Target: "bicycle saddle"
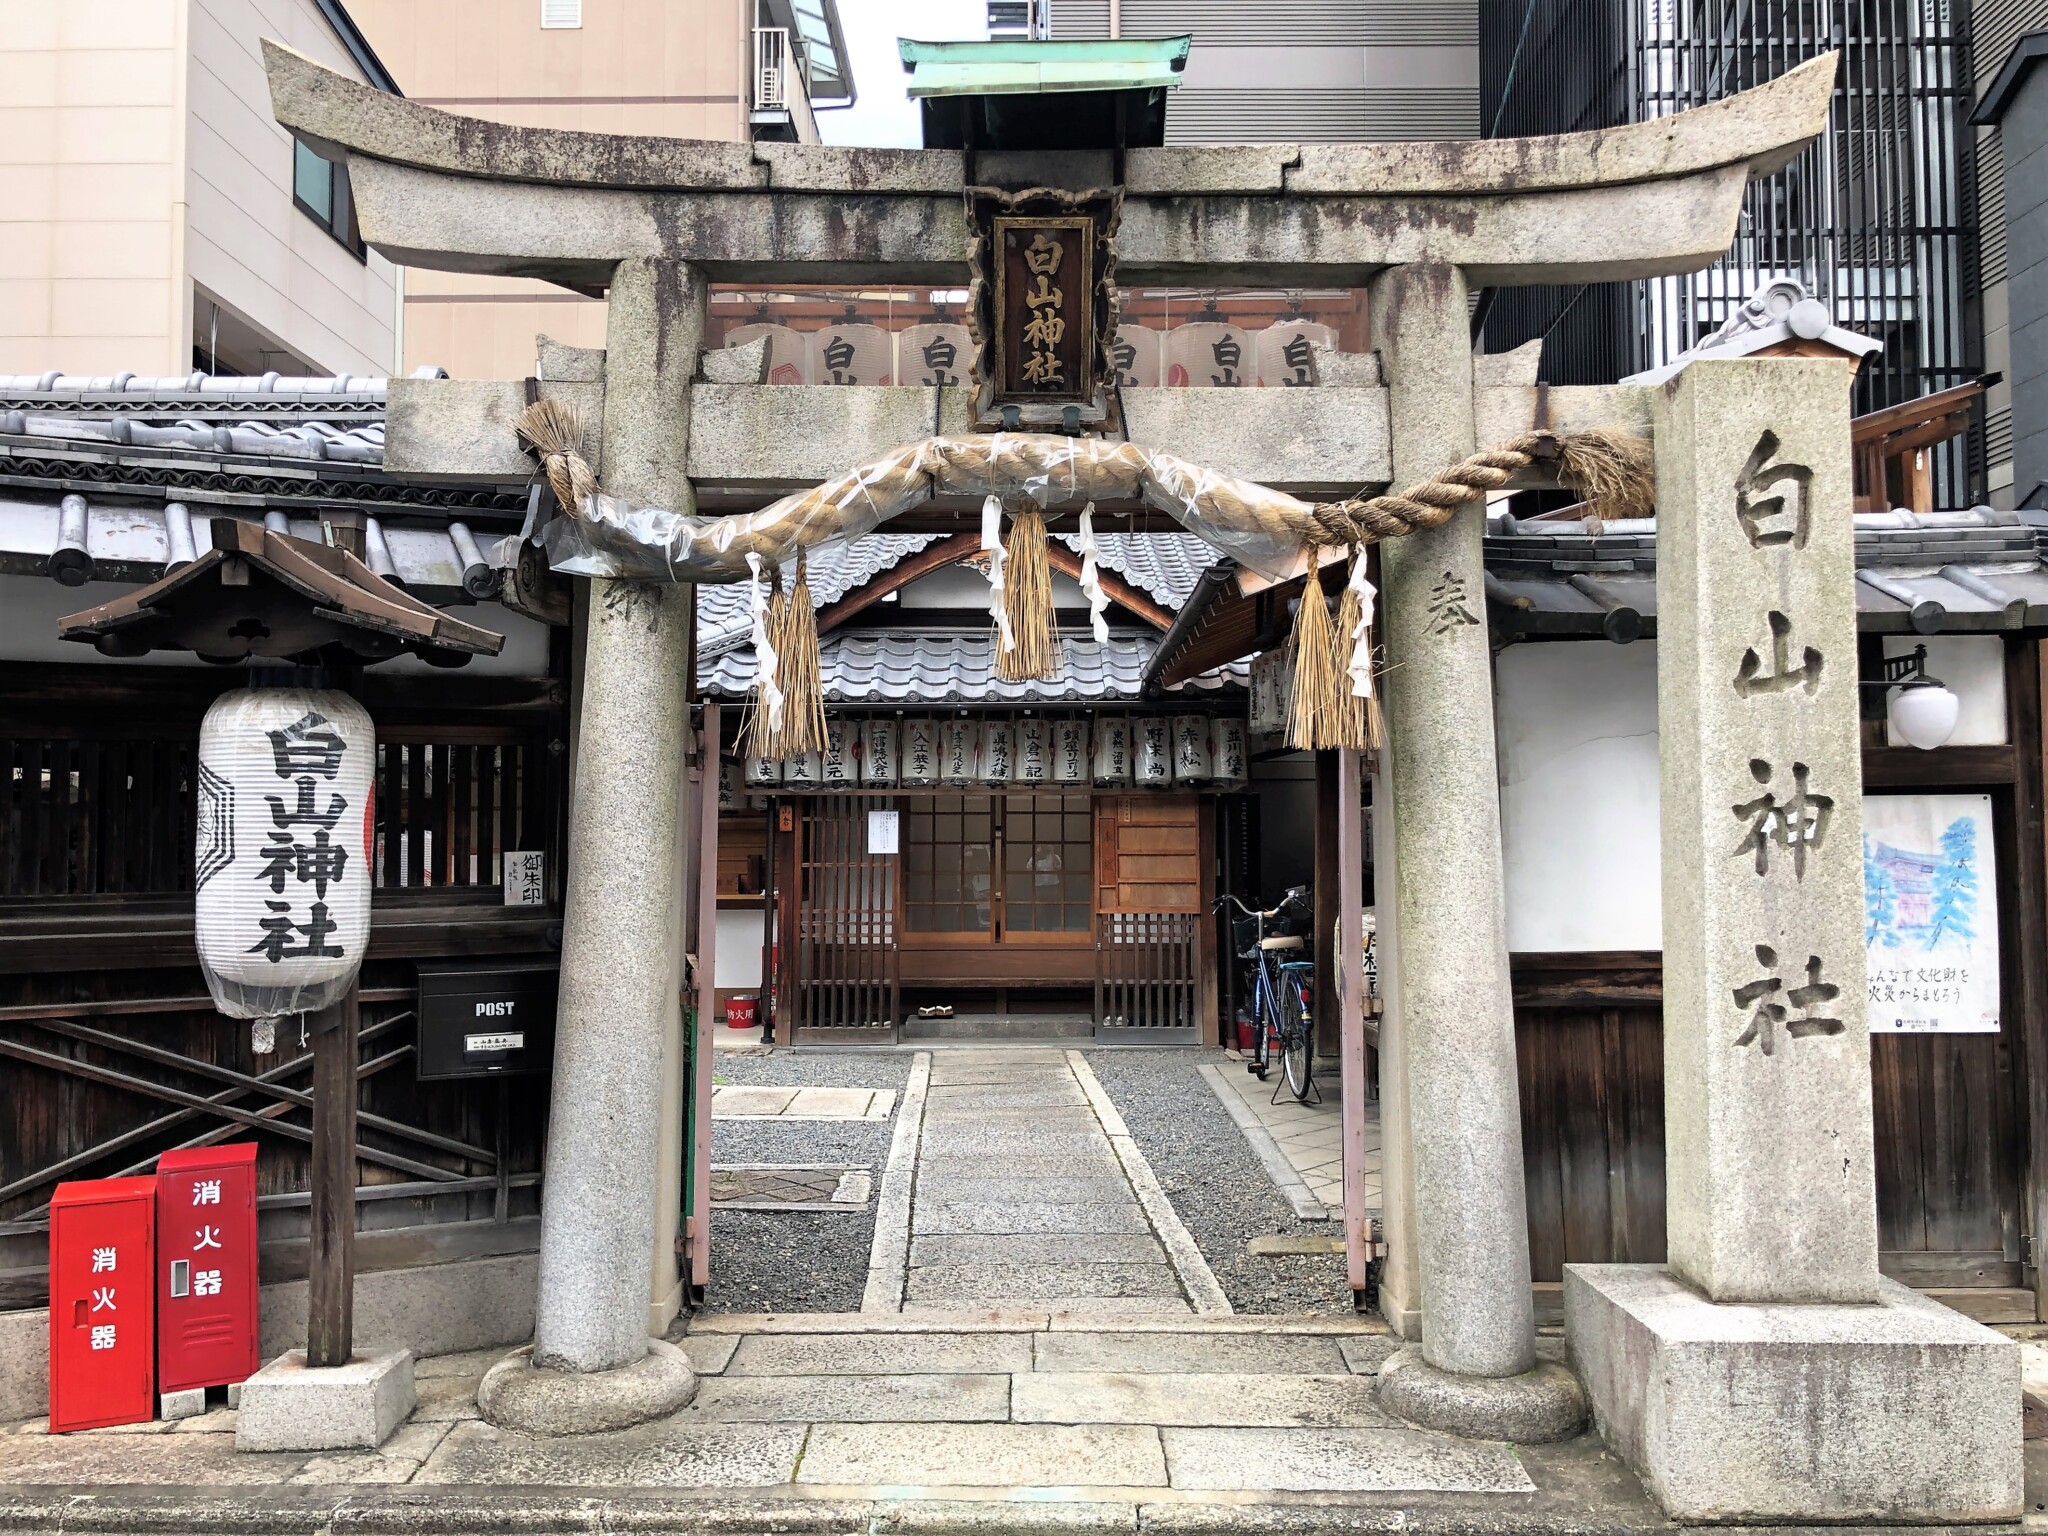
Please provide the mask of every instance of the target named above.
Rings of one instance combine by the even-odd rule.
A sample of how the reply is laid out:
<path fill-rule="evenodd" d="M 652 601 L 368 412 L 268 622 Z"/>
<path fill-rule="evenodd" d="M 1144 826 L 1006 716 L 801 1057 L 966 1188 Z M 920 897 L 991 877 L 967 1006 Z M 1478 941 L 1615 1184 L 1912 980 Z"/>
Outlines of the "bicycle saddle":
<path fill-rule="evenodd" d="M 1304 939 L 1298 935 L 1265 937 L 1259 941 L 1259 948 L 1270 951 L 1295 950 L 1303 947 Z"/>

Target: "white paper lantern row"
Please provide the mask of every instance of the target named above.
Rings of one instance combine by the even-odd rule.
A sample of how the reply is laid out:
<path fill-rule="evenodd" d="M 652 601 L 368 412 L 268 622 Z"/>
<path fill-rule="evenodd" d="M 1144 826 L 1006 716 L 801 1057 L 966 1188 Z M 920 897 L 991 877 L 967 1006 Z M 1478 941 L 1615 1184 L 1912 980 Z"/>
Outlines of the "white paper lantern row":
<path fill-rule="evenodd" d="M 782 762 L 748 758 L 744 782 L 753 787 L 849 789 L 863 786 L 908 788 L 1101 785 L 1107 787 L 1237 786 L 1248 779 L 1248 738 L 1244 720 L 1185 715 L 1170 717 L 1103 716 L 1095 720 L 1033 716 L 1012 719 L 929 718 L 828 720 L 827 750 Z"/>
<path fill-rule="evenodd" d="M 215 1007 L 232 1018 L 271 1018 L 325 1008 L 342 997 L 357 974 L 368 941 L 373 878 L 375 735 L 364 707 L 344 693 L 295 689 L 228 692 L 208 710 L 201 727 L 197 776 L 198 823 L 195 844 L 195 941 Z"/>

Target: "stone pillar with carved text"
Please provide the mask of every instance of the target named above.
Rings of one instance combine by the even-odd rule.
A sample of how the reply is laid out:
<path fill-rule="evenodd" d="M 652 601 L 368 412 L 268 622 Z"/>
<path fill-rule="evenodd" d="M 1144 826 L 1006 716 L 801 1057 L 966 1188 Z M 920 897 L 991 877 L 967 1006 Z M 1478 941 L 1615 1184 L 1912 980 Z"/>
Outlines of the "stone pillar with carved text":
<path fill-rule="evenodd" d="M 1696 361 L 1659 392 L 1655 407 L 1668 1265 L 1567 1265 L 1566 1330 L 1603 1431 L 1673 1517 L 1718 1521 L 2011 1518 L 2021 1499 L 2016 1348 L 2007 1340 L 1879 1275 L 1865 969 L 1860 731 L 1847 363 L 1840 359 L 1753 359 Z"/>
<path fill-rule="evenodd" d="M 648 1336 L 649 1273 L 663 1145 L 665 1064 L 679 1039 L 675 952 L 680 886 L 678 787 L 682 780 L 691 603 L 683 586 L 595 578 L 584 642 L 579 752 L 571 804 L 560 995 L 544 1185 L 535 1339 L 530 1363 L 515 1357 L 496 1366 L 478 1393 L 484 1415 L 495 1423 L 536 1433 L 573 1433 L 620 1427 L 673 1412 L 694 1392 L 695 1378 L 679 1349 Z M 618 264 L 609 292 L 601 476 L 605 490 L 641 504 L 695 511 L 686 471 L 690 382 L 702 344 L 706 288 L 702 276 L 680 263 L 631 259 Z"/>
<path fill-rule="evenodd" d="M 1483 514 L 1469 507 L 1441 526 L 1382 543 L 1388 718 L 1386 776 L 1392 788 L 1396 873 L 1391 902 L 1399 951 L 1400 1011 L 1414 1188 L 1414 1242 L 1420 1281 L 1422 1343 L 1396 1354 L 1381 1375 L 1381 1402 L 1410 1420 L 1459 1433 L 1529 1442 L 1570 1436 L 1583 1421 L 1583 1402 L 1568 1373 L 1536 1359 L 1513 1010 L 1509 979 L 1492 676 L 1482 565 Z M 1414 484 L 1474 451 L 1475 422 L 1466 283 L 1452 265 L 1418 265 L 1385 270 L 1370 285 L 1369 308 L 1389 390 L 1395 484 Z"/>

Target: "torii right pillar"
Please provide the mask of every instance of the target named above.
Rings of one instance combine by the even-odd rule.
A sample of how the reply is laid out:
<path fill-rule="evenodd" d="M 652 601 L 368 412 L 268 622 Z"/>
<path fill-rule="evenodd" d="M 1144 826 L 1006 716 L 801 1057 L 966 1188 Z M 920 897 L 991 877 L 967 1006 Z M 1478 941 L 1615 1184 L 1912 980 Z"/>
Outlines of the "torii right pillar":
<path fill-rule="evenodd" d="M 1835 358 L 1695 361 L 1655 396 L 1658 639 L 1668 1265 L 1566 1265 L 1566 1334 L 1602 1431 L 1673 1519 L 1720 1523 L 2014 1520 L 2022 1513 L 2020 1360 L 2016 1343 L 1879 1274 L 1865 970 L 1861 783 L 1848 365 Z"/>

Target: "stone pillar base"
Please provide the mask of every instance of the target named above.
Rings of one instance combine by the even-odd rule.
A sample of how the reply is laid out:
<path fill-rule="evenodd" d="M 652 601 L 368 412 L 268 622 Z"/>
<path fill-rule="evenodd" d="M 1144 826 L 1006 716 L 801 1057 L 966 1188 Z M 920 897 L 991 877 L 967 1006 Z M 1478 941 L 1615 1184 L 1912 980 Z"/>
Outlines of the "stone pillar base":
<path fill-rule="evenodd" d="M 1534 1444 L 1565 1440 L 1579 1433 L 1586 1421 L 1586 1396 L 1569 1370 L 1552 1362 L 1541 1362 L 1530 1372 L 1503 1378 L 1469 1376 L 1444 1371 L 1426 1362 L 1420 1346 L 1408 1346 L 1391 1355 L 1379 1372 L 1377 1394 L 1383 1409 L 1419 1426 L 1471 1438 Z"/>
<path fill-rule="evenodd" d="M 698 1380 L 684 1352 L 662 1339 L 649 1339 L 648 1353 L 636 1362 L 612 1370 L 583 1373 L 535 1367 L 529 1345 L 498 1361 L 481 1380 L 476 1398 L 483 1418 L 495 1426 L 534 1435 L 555 1436 L 588 1434 L 621 1429 L 668 1416 L 687 1404 L 697 1392 Z"/>
<path fill-rule="evenodd" d="M 296 1451 L 377 1447 L 413 1412 L 416 1402 L 411 1350 L 401 1348 L 354 1355 L 344 1366 L 309 1368 L 303 1350 L 288 1351 L 243 1382 L 237 1405 L 236 1445 L 237 1451 Z"/>
<path fill-rule="evenodd" d="M 1984 1326 L 1886 1279 L 1877 1305 L 1713 1304 L 1658 1265 L 1567 1265 L 1563 1276 L 1567 1340 L 1592 1400 L 1598 1428 L 1673 1519 L 1726 1522 L 1817 1521 L 1976 1522 L 2017 1519 L 2023 1504 L 2019 1346 Z"/>

